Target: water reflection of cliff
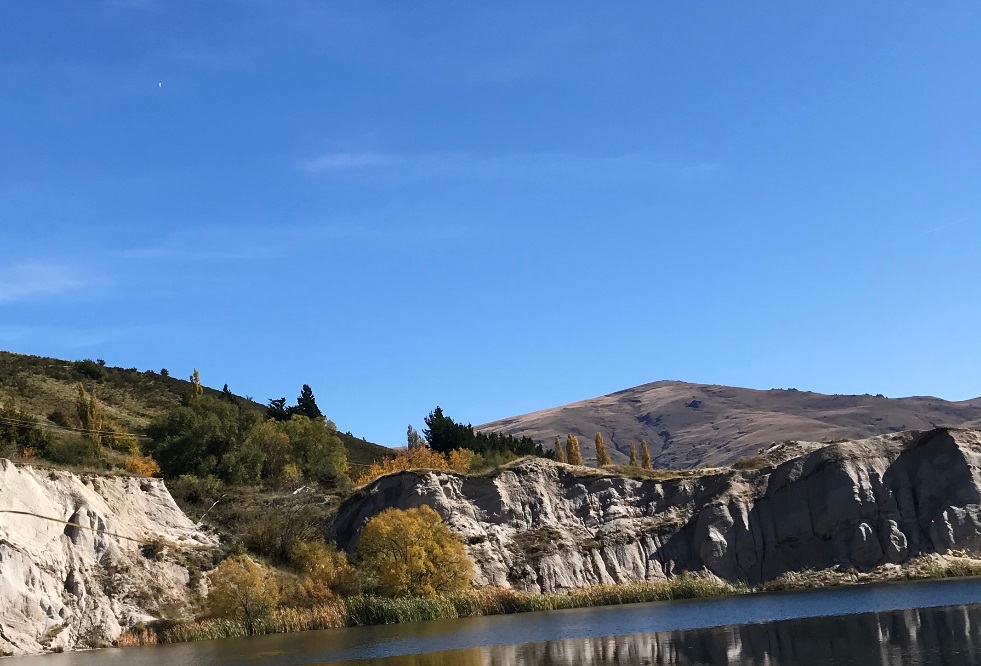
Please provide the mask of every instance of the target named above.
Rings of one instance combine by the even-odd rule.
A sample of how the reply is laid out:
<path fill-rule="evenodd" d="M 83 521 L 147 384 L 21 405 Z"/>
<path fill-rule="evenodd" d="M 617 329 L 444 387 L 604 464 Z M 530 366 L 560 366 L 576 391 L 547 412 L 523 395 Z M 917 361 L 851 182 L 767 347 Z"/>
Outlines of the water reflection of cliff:
<path fill-rule="evenodd" d="M 637 664 L 691 665 L 744 664 L 772 666 L 842 664 L 891 666 L 936 664 L 981 665 L 981 606 L 954 606 L 948 607 L 776 622 L 756 625 L 739 625 L 706 629 L 600 638 L 563 640 L 508 646 L 469 649 L 375 660 L 366 663 L 390 666 L 571 666 L 582 664 L 632 665 Z"/>

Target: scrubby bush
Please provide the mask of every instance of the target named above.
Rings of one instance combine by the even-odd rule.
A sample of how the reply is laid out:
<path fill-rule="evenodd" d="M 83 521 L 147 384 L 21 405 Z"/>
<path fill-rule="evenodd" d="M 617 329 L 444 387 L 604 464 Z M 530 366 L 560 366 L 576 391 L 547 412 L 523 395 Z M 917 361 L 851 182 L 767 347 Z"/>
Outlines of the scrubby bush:
<path fill-rule="evenodd" d="M 244 556 L 238 556 L 225 559 L 210 576 L 210 589 L 208 597 L 209 612 L 218 617 L 235 618 L 243 621 L 249 635 L 259 633 L 260 628 L 276 608 L 280 598 L 279 586 L 274 571 Z"/>
<path fill-rule="evenodd" d="M 291 550 L 296 542 L 312 542 L 321 538 L 325 528 L 325 511 L 319 507 L 307 505 L 308 506 L 284 506 L 271 510 L 249 526 L 245 538 L 245 544 L 251 551 L 269 558 L 280 563 L 287 563 L 291 561 Z"/>
<path fill-rule="evenodd" d="M 149 456 L 142 456 L 134 455 L 126 458 L 124 465 L 127 472 L 134 475 L 144 477 L 152 477 L 160 472 L 159 466 L 153 458 Z"/>

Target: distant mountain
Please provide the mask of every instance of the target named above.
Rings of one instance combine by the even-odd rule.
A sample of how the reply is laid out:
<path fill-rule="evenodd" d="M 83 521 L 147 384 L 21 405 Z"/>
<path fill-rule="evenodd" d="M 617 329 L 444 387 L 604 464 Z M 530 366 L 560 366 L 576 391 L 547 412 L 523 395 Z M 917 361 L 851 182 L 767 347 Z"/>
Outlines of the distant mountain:
<path fill-rule="evenodd" d="M 826 395 L 793 389 L 759 390 L 671 381 L 661 381 L 566 405 L 482 424 L 478 429 L 530 437 L 551 446 L 556 435 L 578 434 L 586 460 L 595 461 L 593 441 L 596 432 L 602 432 L 615 463 L 629 460 L 629 443 L 647 440 L 655 467 L 679 469 L 701 465 L 730 465 L 744 455 L 754 455 L 761 446 L 786 440 L 823 441 L 860 438 L 905 430 L 927 430 L 937 426 L 981 427 L 981 398 L 954 403 L 933 397 L 886 398 L 880 395 Z"/>

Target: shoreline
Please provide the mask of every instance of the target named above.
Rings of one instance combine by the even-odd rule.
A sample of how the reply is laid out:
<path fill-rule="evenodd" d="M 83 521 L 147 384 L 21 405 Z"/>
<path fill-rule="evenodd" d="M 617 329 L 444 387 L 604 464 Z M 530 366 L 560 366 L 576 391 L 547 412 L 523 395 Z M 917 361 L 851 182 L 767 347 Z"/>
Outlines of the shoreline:
<path fill-rule="evenodd" d="M 161 620 L 123 632 L 115 643 L 116 647 L 177 643 L 292 632 L 516 614 L 556 610 L 607 607 L 662 601 L 706 599 L 781 592 L 817 590 L 888 583 L 939 580 L 981 576 L 981 560 L 958 554 L 941 555 L 930 554 L 919 556 L 901 565 L 883 565 L 869 572 L 831 569 L 793 572 L 756 586 L 728 582 L 709 574 L 687 573 L 664 580 L 578 588 L 567 592 L 544 594 L 492 588 L 478 588 L 452 595 L 392 598 L 362 595 L 336 599 L 329 603 L 310 608 L 279 608 L 252 628 L 236 618 L 204 618 L 189 620 Z"/>

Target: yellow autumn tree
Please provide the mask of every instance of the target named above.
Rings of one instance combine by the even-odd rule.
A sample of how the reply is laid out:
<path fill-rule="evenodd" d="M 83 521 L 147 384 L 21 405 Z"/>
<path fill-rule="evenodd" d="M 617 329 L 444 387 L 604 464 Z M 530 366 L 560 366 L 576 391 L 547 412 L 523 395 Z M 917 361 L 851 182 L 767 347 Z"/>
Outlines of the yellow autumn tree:
<path fill-rule="evenodd" d="M 564 448 L 561 443 L 559 436 L 556 436 L 554 444 L 555 458 L 556 462 L 566 463 L 567 461 L 566 454 Z"/>
<path fill-rule="evenodd" d="M 472 567 L 462 543 L 442 522 L 439 515 L 430 507 L 424 505 L 418 508 L 405 510 L 387 509 L 372 518 L 362 530 L 358 544 L 364 570 L 376 584 L 380 592 L 388 596 L 426 596 L 461 591 L 468 586 L 472 576 Z"/>
<path fill-rule="evenodd" d="M 210 576 L 210 589 L 207 600 L 208 607 L 211 613 L 220 617 L 229 617 L 242 620 L 249 634 L 258 633 L 264 621 L 279 603 L 280 595 L 279 585 L 273 570 L 255 562 L 246 556 L 236 556 L 225 559 Z"/>
<path fill-rule="evenodd" d="M 136 476 L 147 477 L 151 477 L 160 472 L 159 464 L 150 456 L 130 455 L 125 460 L 124 465 L 127 472 Z"/>
<path fill-rule="evenodd" d="M 568 464 L 582 466 L 583 464 L 583 459 L 581 453 L 579 440 L 577 436 L 569 434 L 566 440 L 566 456 Z"/>
<path fill-rule="evenodd" d="M 646 440 L 641 440 L 641 467 L 648 470 L 652 469 L 650 452 Z"/>
<path fill-rule="evenodd" d="M 307 593 L 322 586 L 337 594 L 352 594 L 357 591 L 358 583 L 357 571 L 348 561 L 346 553 L 333 545 L 320 541 L 308 541 L 296 540 L 289 548 L 290 561 L 300 575 L 310 580 L 303 586 Z"/>
<path fill-rule="evenodd" d="M 630 443 L 630 456 L 629 465 L 632 467 L 638 467 L 638 462 L 636 446 L 632 440 Z"/>
<path fill-rule="evenodd" d="M 199 371 L 195 368 L 190 378 L 192 386 L 192 397 L 199 397 L 203 395 L 203 388 L 200 380 L 200 376 Z"/>
<path fill-rule="evenodd" d="M 597 467 L 601 467 L 611 465 L 612 461 L 604 439 L 601 433 L 597 432 L 594 439 L 597 461 Z"/>
<path fill-rule="evenodd" d="M 362 485 L 368 483 L 381 476 L 392 473 L 417 469 L 429 469 L 467 473 L 477 455 L 468 449 L 457 449 L 445 454 L 434 451 L 428 447 L 424 446 L 401 451 L 392 458 L 377 460 L 358 478 L 357 484 Z"/>

